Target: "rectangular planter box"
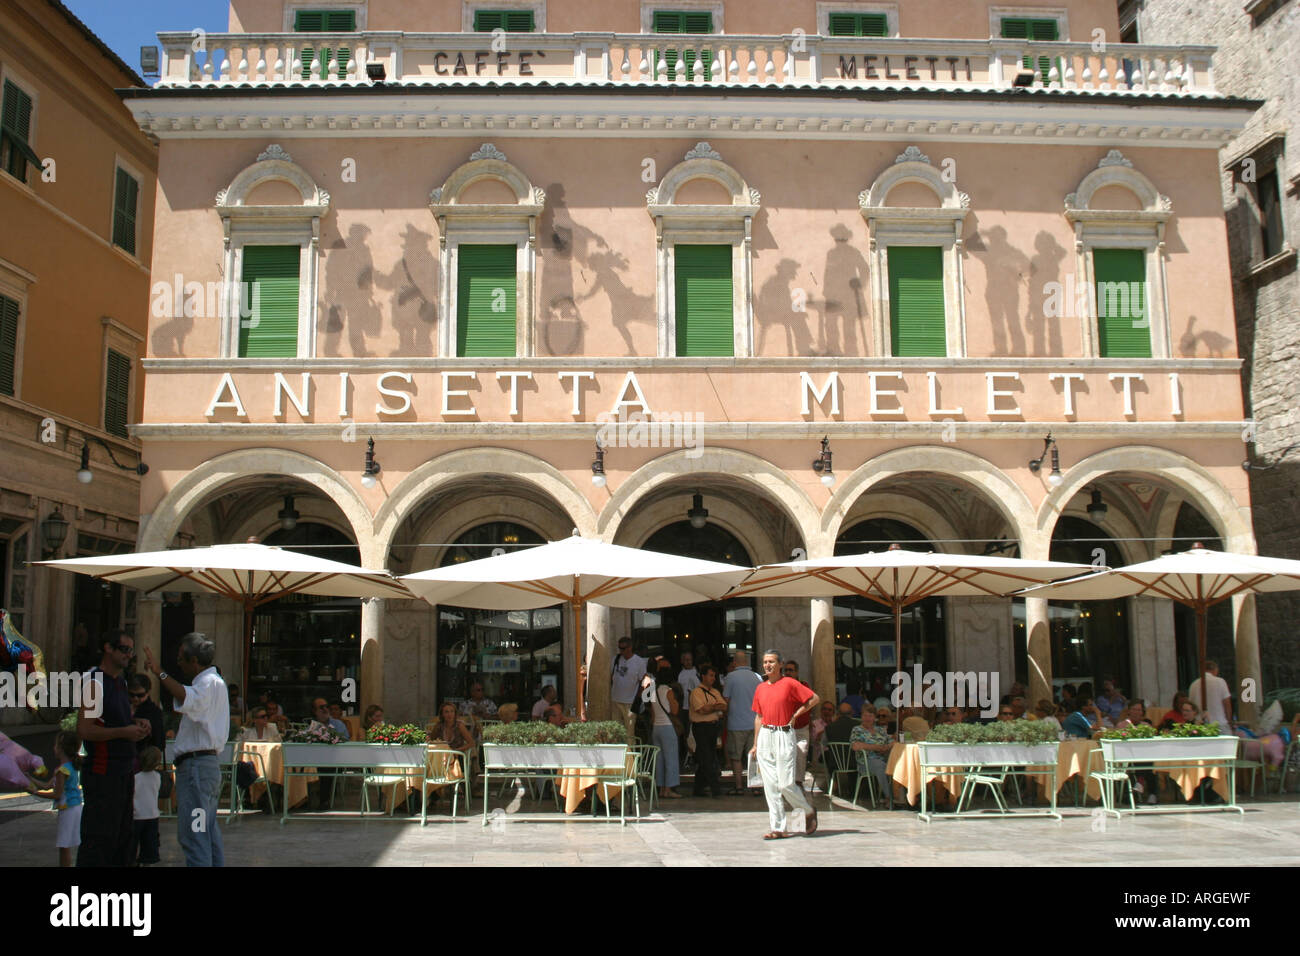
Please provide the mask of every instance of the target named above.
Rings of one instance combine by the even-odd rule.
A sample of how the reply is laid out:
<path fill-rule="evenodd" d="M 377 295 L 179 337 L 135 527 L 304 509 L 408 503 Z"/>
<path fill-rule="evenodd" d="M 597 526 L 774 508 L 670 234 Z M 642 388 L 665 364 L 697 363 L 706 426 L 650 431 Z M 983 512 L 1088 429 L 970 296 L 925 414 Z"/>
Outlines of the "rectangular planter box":
<path fill-rule="evenodd" d="M 423 745 L 413 745 L 409 746 L 352 742 L 332 744 L 283 743 L 283 762 L 286 767 L 348 767 L 403 766 L 417 767 L 424 764 L 427 748 Z"/>
<path fill-rule="evenodd" d="M 625 763 L 627 748 L 624 744 L 585 745 L 573 744 L 521 746 L 484 743 L 484 766 L 489 769 L 522 768 L 603 769 L 622 769 Z"/>
<path fill-rule="evenodd" d="M 1182 760 L 1223 760 L 1236 758 L 1239 739 L 1233 735 L 1203 738 L 1156 738 L 1124 741 L 1103 739 L 1100 742 L 1106 762 L 1157 760 L 1171 761 Z"/>
<path fill-rule="evenodd" d="M 1056 765 L 1058 758 L 1059 742 L 1034 745 L 1007 743 L 968 744 L 923 742 L 919 744 L 922 762 L 927 765 L 994 766 L 1027 765 Z"/>

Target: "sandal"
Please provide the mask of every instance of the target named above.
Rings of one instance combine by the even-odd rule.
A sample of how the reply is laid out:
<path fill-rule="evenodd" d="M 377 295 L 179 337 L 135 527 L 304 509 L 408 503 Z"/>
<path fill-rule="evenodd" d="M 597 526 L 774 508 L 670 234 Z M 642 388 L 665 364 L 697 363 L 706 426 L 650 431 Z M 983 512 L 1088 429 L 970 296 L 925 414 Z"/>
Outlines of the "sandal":
<path fill-rule="evenodd" d="M 772 831 L 765 834 L 763 838 L 765 840 L 773 840 L 786 838 L 788 834 L 776 831 Z"/>

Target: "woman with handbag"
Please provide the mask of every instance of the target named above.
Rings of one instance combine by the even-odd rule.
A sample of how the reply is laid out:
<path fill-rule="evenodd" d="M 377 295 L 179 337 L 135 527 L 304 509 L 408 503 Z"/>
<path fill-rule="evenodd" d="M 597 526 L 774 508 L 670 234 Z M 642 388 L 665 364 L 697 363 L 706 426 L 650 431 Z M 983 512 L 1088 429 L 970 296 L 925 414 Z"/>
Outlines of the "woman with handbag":
<path fill-rule="evenodd" d="M 707 788 L 714 798 L 722 796 L 721 775 L 717 750 L 717 740 L 721 719 L 727 708 L 727 702 L 715 687 L 717 676 L 716 669 L 706 664 L 701 667 L 699 673 L 700 684 L 691 691 L 689 703 L 689 714 L 696 747 L 697 767 L 693 792 L 693 796 L 703 796 Z"/>
<path fill-rule="evenodd" d="M 679 705 L 671 688 L 671 666 L 666 659 L 659 657 L 651 662 L 652 670 L 642 680 L 643 700 L 650 704 L 652 719 L 652 742 L 660 751 L 657 768 L 660 799 L 675 799 L 683 796 L 674 790 L 680 783 L 678 739 L 680 735 Z"/>

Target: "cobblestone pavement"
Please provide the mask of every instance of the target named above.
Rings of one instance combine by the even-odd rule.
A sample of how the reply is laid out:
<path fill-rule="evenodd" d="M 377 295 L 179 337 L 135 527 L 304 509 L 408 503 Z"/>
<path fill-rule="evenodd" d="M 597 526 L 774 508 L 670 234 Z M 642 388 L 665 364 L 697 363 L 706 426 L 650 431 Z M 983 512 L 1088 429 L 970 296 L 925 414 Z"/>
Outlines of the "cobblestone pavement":
<path fill-rule="evenodd" d="M 227 865 L 370 866 L 557 865 L 561 866 L 896 865 L 1147 865 L 1200 867 L 1209 859 L 1220 865 L 1294 865 L 1300 840 L 1300 796 L 1289 794 L 1245 802 L 1246 813 L 1166 813 L 1101 822 L 1090 810 L 1063 808 L 1065 819 L 937 819 L 927 826 L 908 810 L 870 811 L 814 795 L 821 823 L 817 834 L 767 842 L 765 801 L 754 796 L 680 800 L 624 827 L 585 815 L 565 818 L 548 805 L 525 800 L 518 816 L 500 815 L 484 828 L 481 813 L 451 821 L 445 812 L 431 817 L 428 827 L 407 819 L 296 816 L 287 822 L 255 812 L 222 824 Z M 0 866 L 54 866 L 55 814 L 23 796 L 0 799 Z M 162 866 L 183 865 L 172 818 L 162 820 Z"/>

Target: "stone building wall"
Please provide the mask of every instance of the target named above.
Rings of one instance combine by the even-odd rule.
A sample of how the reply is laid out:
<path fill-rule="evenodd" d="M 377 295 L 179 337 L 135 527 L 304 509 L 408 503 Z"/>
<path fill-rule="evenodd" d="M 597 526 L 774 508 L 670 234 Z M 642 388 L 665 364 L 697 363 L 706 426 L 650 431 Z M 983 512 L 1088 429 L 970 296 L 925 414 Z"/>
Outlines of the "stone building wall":
<path fill-rule="evenodd" d="M 1269 153 L 1280 150 L 1277 166 L 1282 196 L 1283 235 L 1286 247 L 1293 250 L 1300 239 L 1300 101 L 1300 1 L 1268 0 L 1247 14 L 1242 0 L 1140 0 L 1138 30 L 1141 43 L 1216 44 L 1215 75 L 1217 88 L 1225 94 L 1265 101 L 1240 136 L 1222 151 L 1224 195 L 1232 270 L 1239 352 L 1245 361 L 1242 379 L 1247 416 L 1257 422 L 1250 449 L 1252 462 L 1269 467 L 1251 472 L 1250 481 L 1256 537 L 1260 553 L 1300 559 L 1300 335 L 1300 281 L 1295 252 L 1278 256 L 1261 266 L 1253 249 L 1258 226 L 1251 205 L 1243 195 L 1241 161 L 1272 141 Z M 1300 596 L 1260 596 L 1257 610 L 1265 688 L 1300 686 Z M 1212 354 L 1212 343 L 1197 343 L 1197 354 Z"/>

